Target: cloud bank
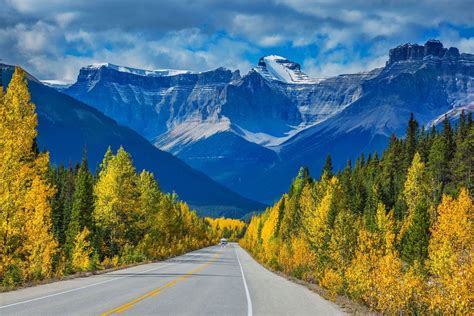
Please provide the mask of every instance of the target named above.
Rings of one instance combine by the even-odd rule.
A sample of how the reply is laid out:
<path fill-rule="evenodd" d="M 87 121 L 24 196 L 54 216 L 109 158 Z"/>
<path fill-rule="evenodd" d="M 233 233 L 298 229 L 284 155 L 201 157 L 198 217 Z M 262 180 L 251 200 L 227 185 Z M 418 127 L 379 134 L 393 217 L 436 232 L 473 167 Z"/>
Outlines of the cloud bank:
<path fill-rule="evenodd" d="M 177 0 L 171 1 L 131 0 L 115 1 L 109 0 L 87 1 L 57 0 L 0 0 L 0 59 L 6 62 L 21 65 L 41 79 L 62 79 L 74 81 L 80 67 L 96 62 L 108 62 L 140 68 L 154 69 L 165 68 L 204 70 L 222 66 L 247 72 L 257 61 L 259 56 L 272 53 L 283 55 L 301 64 L 306 72 L 317 77 L 367 70 L 384 64 L 389 48 L 407 42 L 423 42 L 430 38 L 438 38 L 447 45 L 458 46 L 461 51 L 474 52 L 474 0 L 459 1 L 429 0 L 412 1 L 340 0 L 333 1 L 275 0 L 248 1 L 240 0 Z"/>

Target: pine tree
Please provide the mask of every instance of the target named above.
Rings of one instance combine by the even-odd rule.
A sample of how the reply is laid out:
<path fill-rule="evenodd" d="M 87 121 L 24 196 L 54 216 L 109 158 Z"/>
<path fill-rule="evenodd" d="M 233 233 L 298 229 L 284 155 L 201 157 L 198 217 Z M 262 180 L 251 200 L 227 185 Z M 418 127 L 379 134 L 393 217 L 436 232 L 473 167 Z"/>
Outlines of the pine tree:
<path fill-rule="evenodd" d="M 430 186 L 432 189 L 432 201 L 437 204 L 440 199 L 442 194 L 448 178 L 448 170 L 449 166 L 446 158 L 447 144 L 442 136 L 436 136 L 430 149 L 428 163 L 427 167 L 430 180 Z"/>
<path fill-rule="evenodd" d="M 405 164 L 407 168 L 411 163 L 415 154 L 418 142 L 418 127 L 419 127 L 418 123 L 414 118 L 413 112 L 412 114 L 411 112 L 410 117 L 408 124 L 408 127 L 406 133 L 405 145 L 405 149 L 406 157 Z"/>
<path fill-rule="evenodd" d="M 88 166 L 87 153 L 85 152 L 77 173 L 75 183 L 75 189 L 73 197 L 72 211 L 71 219 L 77 220 L 80 226 L 81 230 L 87 226 L 90 232 L 92 228 L 93 197 L 93 178 Z"/>
<path fill-rule="evenodd" d="M 75 241 L 79 233 L 86 228 L 89 233 L 93 229 L 92 220 L 92 214 L 94 205 L 93 196 L 93 179 L 88 167 L 86 154 L 85 152 L 83 158 L 76 175 L 75 180 L 75 188 L 72 200 L 71 213 L 67 228 L 65 247 L 67 257 L 71 258 L 72 253 Z"/>
<path fill-rule="evenodd" d="M 467 135 L 468 130 L 466 114 L 465 113 L 463 109 L 459 117 L 459 126 L 457 130 L 456 137 L 456 143 L 461 143 L 463 140 Z"/>
<path fill-rule="evenodd" d="M 468 189 L 469 193 L 474 194 L 474 126 L 468 129 L 466 124 L 465 131 L 458 131 L 458 135 L 456 150 L 451 166 L 453 186 L 458 187 L 464 187 Z"/>
<path fill-rule="evenodd" d="M 331 156 L 328 154 L 326 157 L 325 164 L 323 168 L 323 170 L 322 175 L 326 175 L 328 178 L 332 178 L 334 176 L 332 162 Z"/>
<path fill-rule="evenodd" d="M 53 182 L 57 189 L 57 191 L 52 201 L 53 211 L 52 209 L 53 216 L 53 229 L 61 246 L 66 242 L 68 229 L 71 218 L 75 185 L 75 174 L 72 165 L 65 169 L 64 166 L 60 166 L 56 171 L 57 175 L 53 177 Z"/>
<path fill-rule="evenodd" d="M 455 149 L 455 144 L 454 137 L 449 118 L 446 115 L 443 122 L 443 132 L 442 134 L 445 145 L 445 150 L 444 155 L 446 163 L 449 163 L 453 157 L 453 156 Z"/>
<path fill-rule="evenodd" d="M 405 233 L 402 243 L 402 251 L 401 249 L 402 258 L 409 263 L 412 264 L 416 261 L 421 264 L 423 264 L 428 254 L 429 229 L 430 225 L 430 218 L 427 206 L 423 204 L 417 204 L 413 212 L 410 224 Z"/>

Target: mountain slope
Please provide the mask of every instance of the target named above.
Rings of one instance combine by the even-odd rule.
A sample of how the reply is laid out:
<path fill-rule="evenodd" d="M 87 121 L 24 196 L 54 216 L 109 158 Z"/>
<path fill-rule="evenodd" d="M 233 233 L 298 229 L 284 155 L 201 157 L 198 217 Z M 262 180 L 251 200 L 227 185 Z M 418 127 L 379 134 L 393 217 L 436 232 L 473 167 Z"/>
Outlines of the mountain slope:
<path fill-rule="evenodd" d="M 381 150 L 388 143 L 390 134 L 403 135 L 411 112 L 421 125 L 427 125 L 441 121 L 445 114 L 452 116 L 459 115 L 461 110 L 473 111 L 474 97 L 474 55 L 456 53 L 454 49 L 442 50 L 437 41 L 426 45 L 403 45 L 391 51 L 391 57 L 384 68 L 376 76 L 364 81 L 361 86 L 361 96 L 348 107 L 328 120 L 302 131 L 278 147 L 280 162 L 264 174 L 262 178 L 273 183 L 283 183 L 290 180 L 290 174 L 296 174 L 298 167 L 305 165 L 316 171 L 322 168 L 327 153 L 334 157 L 333 162 L 336 167 L 343 167 L 348 159 L 353 159 L 361 152 L 370 153 Z M 413 46 L 418 49 L 422 48 L 426 55 L 418 55 L 418 58 L 413 58 L 413 54 L 400 52 L 414 50 Z M 440 48 L 437 55 L 431 55 L 430 44 Z M 400 55 L 408 57 L 400 59 Z"/>
<path fill-rule="evenodd" d="M 39 124 L 38 128 L 39 132 L 38 141 L 40 148 L 44 148 L 50 151 L 52 163 L 65 163 L 80 161 L 83 147 L 86 146 L 91 166 L 97 166 L 109 145 L 115 150 L 122 145 L 133 157 L 134 163 L 138 170 L 145 169 L 149 170 L 155 174 L 163 190 L 170 192 L 175 190 L 181 198 L 200 210 L 201 214 L 210 215 L 240 217 L 250 211 L 261 209 L 263 205 L 244 198 L 215 182 L 200 172 L 193 169 L 170 154 L 162 151 L 153 146 L 145 139 L 130 129 L 119 125 L 114 121 L 96 110 L 70 97 L 42 84 L 30 75 L 28 78 L 32 101 L 36 104 Z M 6 87 L 14 70 L 12 66 L 0 64 L 3 71 L 3 82 Z"/>
<path fill-rule="evenodd" d="M 261 57 L 257 66 L 244 76 L 223 68 L 201 73 L 177 73 L 163 71 L 157 75 L 142 75 L 138 72 L 121 71 L 119 66 L 86 67 L 82 69 L 77 82 L 65 91 L 70 95 L 92 105 L 120 122 L 135 129 L 159 148 L 173 153 L 189 164 L 209 175 L 214 179 L 245 196 L 267 202 L 271 201 L 286 189 L 290 180 L 301 165 L 310 165 L 314 173 L 318 171 L 327 153 L 337 154 L 341 161 L 335 161 L 337 167 L 361 152 L 379 150 L 393 133 L 401 136 L 411 111 L 422 124 L 427 124 L 444 113 L 464 106 L 474 101 L 474 55 L 460 53 L 456 48 L 444 48 L 440 41 L 430 40 L 425 45 L 405 44 L 390 50 L 386 66 L 368 72 L 349 74 L 323 79 L 313 79 L 302 72 L 300 65 L 283 57 L 273 55 Z"/>

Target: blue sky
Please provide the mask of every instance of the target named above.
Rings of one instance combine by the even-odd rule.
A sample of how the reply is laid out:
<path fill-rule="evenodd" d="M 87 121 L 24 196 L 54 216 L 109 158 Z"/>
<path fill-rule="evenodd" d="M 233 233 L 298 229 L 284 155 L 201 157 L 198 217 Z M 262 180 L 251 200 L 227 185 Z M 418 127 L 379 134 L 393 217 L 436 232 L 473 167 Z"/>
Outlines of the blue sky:
<path fill-rule="evenodd" d="M 221 66 L 246 72 L 257 63 L 259 57 L 270 54 L 282 55 L 301 64 L 304 71 L 315 77 L 323 77 L 372 69 L 384 65 L 390 48 L 408 42 L 422 44 L 430 38 L 440 39 L 446 47 L 455 46 L 462 52 L 474 53 L 474 0 L 420 0 L 416 1 L 344 0 L 256 0 L 252 1 L 236 0 L 162 0 L 158 1 L 126 0 L 119 1 L 105 0 L 90 1 L 54 0 L 0 0 L 0 59 L 8 63 L 21 65 L 40 79 L 63 79 L 71 81 L 76 78 L 80 67 L 96 62 L 108 62 L 133 67 L 151 69 L 167 68 L 201 70 L 213 69 Z"/>

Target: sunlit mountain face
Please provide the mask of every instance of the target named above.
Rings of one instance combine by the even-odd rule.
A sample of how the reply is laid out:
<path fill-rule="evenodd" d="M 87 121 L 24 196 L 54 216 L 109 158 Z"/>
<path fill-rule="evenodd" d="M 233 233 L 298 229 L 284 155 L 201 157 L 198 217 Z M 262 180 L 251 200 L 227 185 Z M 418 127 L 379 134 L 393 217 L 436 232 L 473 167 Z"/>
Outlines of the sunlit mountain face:
<path fill-rule="evenodd" d="M 91 65 L 81 69 L 76 83 L 64 91 L 71 96 L 91 105 L 119 122 L 137 131 L 157 147 L 173 154 L 230 188 L 246 196 L 268 202 L 283 192 L 299 167 L 305 164 L 319 171 L 327 153 L 334 154 L 336 166 L 343 165 L 362 151 L 367 153 L 380 150 L 392 134 L 400 135 L 404 133 L 408 117 L 413 113 L 421 124 L 428 125 L 448 113 L 459 113 L 463 109 L 471 111 L 474 100 L 472 88 L 474 81 L 474 55 L 462 53 L 455 47 L 445 48 L 441 42 L 431 39 L 423 45 L 404 44 L 390 50 L 385 66 L 368 71 L 325 78 L 312 78 L 303 72 L 299 64 L 281 56 L 270 55 L 260 58 L 257 65 L 247 73 L 220 68 L 203 72 L 168 70 L 141 70 L 108 64 Z"/>

